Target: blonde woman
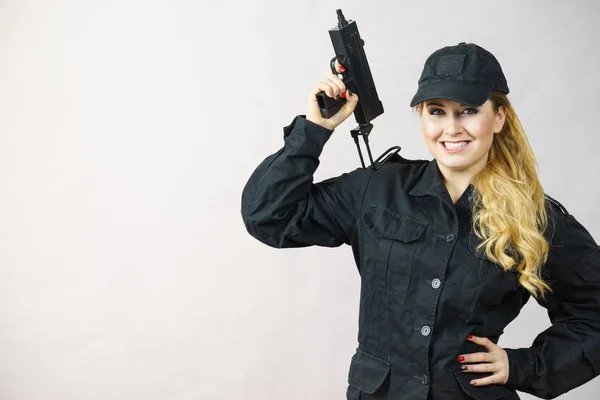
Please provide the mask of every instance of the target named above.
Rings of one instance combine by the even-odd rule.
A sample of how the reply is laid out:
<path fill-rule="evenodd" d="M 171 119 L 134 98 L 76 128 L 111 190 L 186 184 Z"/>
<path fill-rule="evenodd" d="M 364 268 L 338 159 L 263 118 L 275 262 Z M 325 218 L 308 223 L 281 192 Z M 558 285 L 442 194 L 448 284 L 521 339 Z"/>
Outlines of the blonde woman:
<path fill-rule="evenodd" d="M 362 168 L 316 184 L 312 182 L 321 151 L 334 129 L 352 113 L 359 97 L 349 92 L 336 74 L 330 74 L 309 93 L 307 116 L 298 116 L 284 131 L 284 148 L 262 161 L 249 180 L 242 195 L 242 217 L 249 233 L 267 245 L 279 248 L 290 247 L 351 245 L 361 278 L 358 347 L 350 362 L 346 399 L 454 400 L 459 399 L 518 399 L 517 390 L 550 399 L 585 383 L 600 374 L 600 248 L 584 227 L 559 203 L 545 194 L 536 173 L 534 155 L 519 120 L 506 95 L 510 91 L 500 65 L 493 55 L 478 45 L 463 43 L 438 49 L 427 59 L 411 105 L 419 113 L 425 140 L 434 160 L 407 160 L 398 155 L 379 169 Z M 538 335 L 530 348 L 510 349 L 496 345 L 505 327 L 516 317 L 531 295 L 547 310 L 553 326 Z M 323 119 L 314 96 L 322 90 L 330 97 L 346 94 L 346 104 L 334 117 Z"/>

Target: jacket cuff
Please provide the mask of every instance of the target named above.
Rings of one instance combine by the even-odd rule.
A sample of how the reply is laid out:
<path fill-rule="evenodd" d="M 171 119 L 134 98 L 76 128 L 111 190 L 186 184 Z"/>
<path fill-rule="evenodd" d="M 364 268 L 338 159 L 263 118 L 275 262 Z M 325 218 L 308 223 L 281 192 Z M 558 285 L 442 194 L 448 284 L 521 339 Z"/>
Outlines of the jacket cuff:
<path fill-rule="evenodd" d="M 322 149 L 325 144 L 332 134 L 333 130 L 328 129 L 306 119 L 306 115 L 297 115 L 288 126 L 284 127 L 284 140 L 289 144 L 293 144 L 297 146 L 301 144 L 309 144 L 318 148 Z"/>
<path fill-rule="evenodd" d="M 509 363 L 509 374 L 507 382 L 504 384 L 508 387 L 519 390 L 520 389 L 529 387 L 535 378 L 535 362 L 532 348 L 522 348 L 516 349 L 504 348 L 507 354 Z"/>

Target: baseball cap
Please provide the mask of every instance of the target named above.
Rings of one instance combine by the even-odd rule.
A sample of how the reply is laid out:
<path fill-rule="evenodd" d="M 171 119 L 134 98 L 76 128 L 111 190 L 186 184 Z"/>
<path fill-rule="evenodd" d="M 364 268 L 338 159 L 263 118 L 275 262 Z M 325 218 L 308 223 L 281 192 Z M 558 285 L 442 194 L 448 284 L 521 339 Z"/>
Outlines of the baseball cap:
<path fill-rule="evenodd" d="M 410 108 L 423 101 L 435 98 L 441 98 L 455 101 L 469 106 L 479 106 L 486 102 L 494 89 L 508 95 L 509 91 L 506 80 L 500 65 L 496 58 L 488 51 L 476 44 L 462 42 L 457 45 L 444 47 L 437 50 L 428 57 L 418 83 L 418 89 L 411 102 Z"/>

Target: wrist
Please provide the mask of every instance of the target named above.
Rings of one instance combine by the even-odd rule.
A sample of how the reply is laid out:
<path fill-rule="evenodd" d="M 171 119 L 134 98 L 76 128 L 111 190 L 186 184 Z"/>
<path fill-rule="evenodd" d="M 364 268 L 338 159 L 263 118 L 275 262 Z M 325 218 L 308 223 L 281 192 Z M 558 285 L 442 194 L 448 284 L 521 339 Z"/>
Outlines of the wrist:
<path fill-rule="evenodd" d="M 535 361 L 530 348 L 522 348 L 516 349 L 504 348 L 508 358 L 509 367 L 508 378 L 505 384 L 508 387 L 516 389 L 529 386 L 529 384 L 535 376 Z"/>
<path fill-rule="evenodd" d="M 316 125 L 322 128 L 332 132 L 335 128 L 332 123 L 326 120 L 319 120 L 315 119 L 310 116 L 306 116 L 305 118 L 309 125 L 311 124 Z"/>

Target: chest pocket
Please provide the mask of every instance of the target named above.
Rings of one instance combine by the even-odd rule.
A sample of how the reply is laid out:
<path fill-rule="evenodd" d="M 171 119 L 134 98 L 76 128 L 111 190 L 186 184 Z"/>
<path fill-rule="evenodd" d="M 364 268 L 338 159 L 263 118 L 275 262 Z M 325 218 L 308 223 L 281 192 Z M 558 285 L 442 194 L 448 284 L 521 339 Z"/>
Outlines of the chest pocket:
<path fill-rule="evenodd" d="M 370 208 L 362 217 L 365 226 L 361 258 L 362 262 L 361 274 L 363 281 L 374 289 L 396 295 L 402 295 L 408 290 L 411 277 L 414 258 L 419 248 L 420 240 L 428 223 L 419 221 L 408 215 L 398 215 L 389 210 L 372 204 Z"/>
<path fill-rule="evenodd" d="M 471 256 L 471 260 L 475 265 L 476 270 L 479 275 L 482 289 L 479 296 L 478 306 L 498 306 L 505 302 L 507 296 L 514 295 L 518 287 L 518 273 L 511 271 L 503 271 L 500 266 L 491 261 L 485 253 L 485 247 L 477 251 L 477 246 L 483 242 L 472 231 L 469 236 L 468 250 Z"/>

